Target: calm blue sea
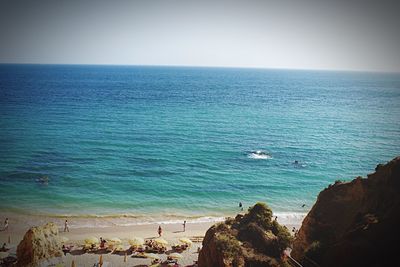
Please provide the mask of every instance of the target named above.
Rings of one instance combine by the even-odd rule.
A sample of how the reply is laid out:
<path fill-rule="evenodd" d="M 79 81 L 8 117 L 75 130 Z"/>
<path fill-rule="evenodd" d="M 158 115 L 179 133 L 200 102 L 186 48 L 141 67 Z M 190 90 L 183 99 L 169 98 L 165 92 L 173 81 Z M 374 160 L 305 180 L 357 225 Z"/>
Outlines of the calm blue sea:
<path fill-rule="evenodd" d="M 239 200 L 247 207 L 258 201 L 267 202 L 275 212 L 289 213 L 304 212 L 310 208 L 323 188 L 338 179 L 349 180 L 359 175 L 364 176 L 372 172 L 378 163 L 383 163 L 400 154 L 400 74 L 216 68 L 105 66 L 22 65 L 0 65 L 0 211 L 54 215 L 90 215 L 148 217 L 157 215 L 175 217 L 222 216 L 236 214 Z M 47 184 L 42 180 L 46 175 L 49 180 Z"/>

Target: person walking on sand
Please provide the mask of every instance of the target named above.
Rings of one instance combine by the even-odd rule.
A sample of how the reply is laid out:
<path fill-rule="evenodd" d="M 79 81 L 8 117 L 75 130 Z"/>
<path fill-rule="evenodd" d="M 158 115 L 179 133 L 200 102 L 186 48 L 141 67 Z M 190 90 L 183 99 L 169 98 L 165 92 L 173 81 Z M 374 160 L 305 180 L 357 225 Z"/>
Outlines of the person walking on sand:
<path fill-rule="evenodd" d="M 4 231 L 8 230 L 9 226 L 9 220 L 10 219 L 6 218 L 4 224 L 4 230 L 3 228 Z"/>
<path fill-rule="evenodd" d="M 69 221 L 65 220 L 64 227 L 64 232 L 69 232 L 69 229 L 68 222 Z"/>
<path fill-rule="evenodd" d="M 186 224 L 186 219 L 183 223 L 183 232 L 185 232 Z"/>
<path fill-rule="evenodd" d="M 161 226 L 158 227 L 158 232 L 160 238 L 162 235 L 162 230 Z"/>

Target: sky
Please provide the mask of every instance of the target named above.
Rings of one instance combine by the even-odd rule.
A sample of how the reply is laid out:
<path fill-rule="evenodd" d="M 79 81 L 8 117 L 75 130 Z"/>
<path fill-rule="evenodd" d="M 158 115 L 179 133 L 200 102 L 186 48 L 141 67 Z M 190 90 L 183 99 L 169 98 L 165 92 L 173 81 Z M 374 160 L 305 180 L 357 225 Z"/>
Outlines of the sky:
<path fill-rule="evenodd" d="M 92 1 L 88 0 L 74 1 L 51 0 L 41 1 L 0 0 L 0 63 L 82 64 L 156 65 L 212 66 L 269 68 L 355 70 L 400 72 L 400 1 L 388 0 L 240 0 L 197 0 Z"/>

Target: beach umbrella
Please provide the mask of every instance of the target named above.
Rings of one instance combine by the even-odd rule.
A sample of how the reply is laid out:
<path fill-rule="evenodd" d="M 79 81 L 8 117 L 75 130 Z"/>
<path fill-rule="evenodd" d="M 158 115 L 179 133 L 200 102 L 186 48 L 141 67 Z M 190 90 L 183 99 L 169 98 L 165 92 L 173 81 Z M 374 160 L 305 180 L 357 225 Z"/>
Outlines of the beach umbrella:
<path fill-rule="evenodd" d="M 180 238 L 179 241 L 185 244 L 192 245 L 193 242 L 188 238 Z"/>
<path fill-rule="evenodd" d="M 184 257 L 180 254 L 178 253 L 172 253 L 167 256 L 173 259 L 180 259 Z"/>
<path fill-rule="evenodd" d="M 101 254 L 99 260 L 99 265 L 102 266 L 103 264 L 103 258 Z"/>
<path fill-rule="evenodd" d="M 4 259 L 8 257 L 9 256 L 9 252 L 0 252 L 0 259 Z"/>
<path fill-rule="evenodd" d="M 91 244 L 89 245 L 94 244 L 98 244 L 99 242 L 99 240 L 95 237 L 89 237 L 84 240 L 86 244 Z"/>
<path fill-rule="evenodd" d="M 75 267 L 75 263 L 74 260 L 72 260 L 71 267 Z"/>
<path fill-rule="evenodd" d="M 69 238 L 65 237 L 66 236 L 62 236 L 59 238 L 61 243 L 65 243 L 69 241 Z"/>
<path fill-rule="evenodd" d="M 124 261 L 126 264 L 127 260 L 127 253 L 125 253 L 124 257 Z"/>
<path fill-rule="evenodd" d="M 152 253 L 146 253 L 144 254 L 146 258 L 156 259 L 160 259 L 160 256 L 156 254 Z"/>
<path fill-rule="evenodd" d="M 115 237 L 113 238 L 112 238 L 108 240 L 110 243 L 117 244 L 121 244 L 122 243 L 121 239 Z"/>
<path fill-rule="evenodd" d="M 8 238 L 8 242 L 10 245 L 11 241 L 11 236 L 9 234 Z"/>
<path fill-rule="evenodd" d="M 169 244 L 168 243 L 165 239 L 161 238 L 157 238 L 153 241 L 156 242 L 158 244 L 165 245 Z"/>
<path fill-rule="evenodd" d="M 136 238 L 131 239 L 128 241 L 131 246 L 140 246 L 144 244 L 145 243 L 143 238 L 139 237 L 134 237 Z"/>

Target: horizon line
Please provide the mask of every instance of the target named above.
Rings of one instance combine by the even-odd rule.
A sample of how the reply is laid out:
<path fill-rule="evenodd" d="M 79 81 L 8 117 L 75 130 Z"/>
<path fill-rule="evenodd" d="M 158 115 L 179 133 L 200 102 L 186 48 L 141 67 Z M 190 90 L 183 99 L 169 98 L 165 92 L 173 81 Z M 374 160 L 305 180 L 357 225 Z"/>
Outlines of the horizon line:
<path fill-rule="evenodd" d="M 0 65 L 27 65 L 62 66 L 110 66 L 133 67 L 157 67 L 196 68 L 205 68 L 228 69 L 243 69 L 266 70 L 277 70 L 300 71 L 310 71 L 333 72 L 346 72 L 369 73 L 394 74 L 400 74 L 400 71 L 392 71 L 374 70 L 340 69 L 327 69 L 323 68 L 319 69 L 315 68 L 301 68 L 279 67 L 268 67 L 246 66 L 227 66 L 219 65 L 215 66 L 199 65 L 195 65 L 161 64 L 117 64 L 109 63 L 111 64 L 99 63 L 28 63 L 18 63 L 0 62 Z"/>

